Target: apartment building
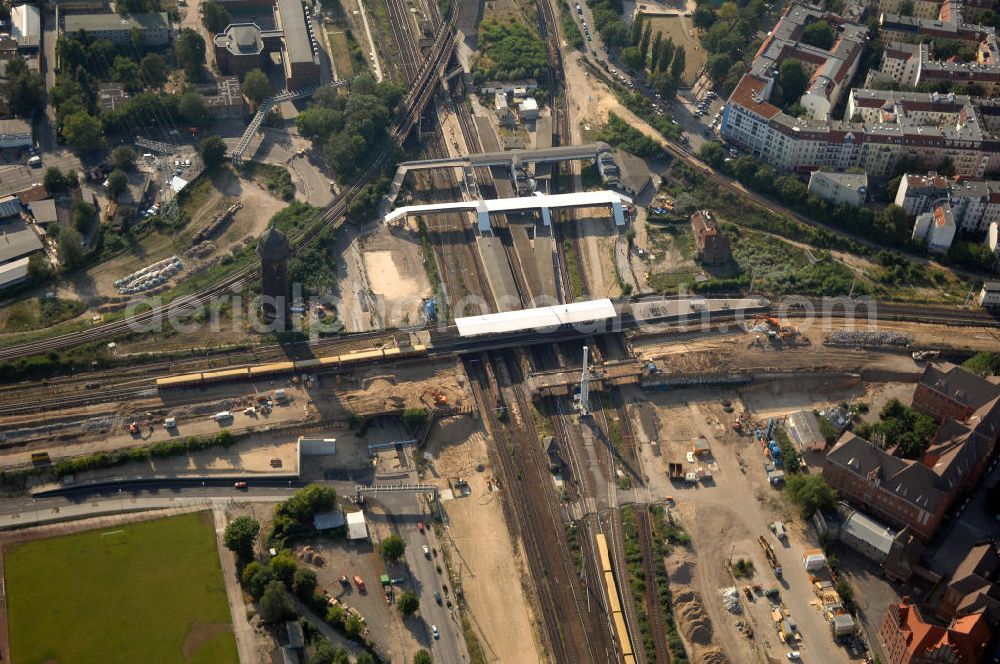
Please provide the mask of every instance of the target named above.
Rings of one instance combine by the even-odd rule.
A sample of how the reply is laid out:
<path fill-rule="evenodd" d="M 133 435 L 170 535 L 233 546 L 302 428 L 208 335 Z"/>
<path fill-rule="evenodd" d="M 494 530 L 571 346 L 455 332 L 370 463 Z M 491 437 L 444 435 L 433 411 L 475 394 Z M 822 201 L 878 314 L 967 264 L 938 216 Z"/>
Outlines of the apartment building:
<path fill-rule="evenodd" d="M 957 619 L 946 627 L 927 622 L 921 615 L 916 605 L 905 596 L 901 602 L 890 604 L 886 612 L 879 630 L 879 636 L 884 645 L 889 664 L 978 664 L 983 659 L 992 636 L 986 617 L 982 612 Z"/>
<path fill-rule="evenodd" d="M 846 173 L 815 171 L 809 176 L 808 191 L 836 205 L 847 204 L 856 207 L 862 206 L 866 199 L 868 184 L 867 173 Z"/>
<path fill-rule="evenodd" d="M 941 0 L 911 0 L 910 4 L 912 5 L 911 13 L 915 17 L 926 19 L 938 19 L 941 5 Z M 899 14 L 901 5 L 904 0 L 879 0 L 877 7 L 878 13 Z"/>
<path fill-rule="evenodd" d="M 933 253 L 943 254 L 948 252 L 954 239 L 956 228 L 953 214 L 950 205 L 945 201 L 938 201 L 926 212 L 917 216 L 911 236 L 913 240 L 925 243 L 929 251 Z"/>
<path fill-rule="evenodd" d="M 887 44 L 879 70 L 871 72 L 866 84 L 870 85 L 875 81 L 893 81 L 902 86 L 916 87 L 922 84 L 940 85 L 945 84 L 950 86 L 975 84 L 981 87 L 985 96 L 992 96 L 1000 87 L 1000 55 L 996 34 L 991 30 L 985 32 L 977 48 L 977 56 L 975 62 L 963 62 L 952 58 L 945 60 L 939 59 L 935 56 L 932 43 L 910 43 L 894 41 Z"/>
<path fill-rule="evenodd" d="M 933 169 L 949 160 L 961 176 L 982 177 L 1000 166 L 1000 100 L 975 100 L 963 95 L 851 89 L 844 120 L 830 119 L 829 112 L 846 89 L 857 68 L 867 30 L 838 16 L 792 3 L 759 50 L 749 71 L 738 83 L 724 108 L 720 128 L 721 137 L 742 147 L 770 165 L 787 171 L 810 172 L 817 170 L 841 171 L 858 166 L 872 176 L 888 176 L 899 159 L 918 159 Z M 781 61 L 792 57 L 805 63 L 812 79 L 799 101 L 810 117 L 797 118 L 786 113 L 770 100 Z M 835 26 L 838 36 L 830 51 L 803 46 L 799 40 L 806 24 L 822 19 Z"/>
<path fill-rule="evenodd" d="M 899 187 L 896 192 L 895 203 L 904 209 L 908 216 L 914 217 L 926 213 L 936 201 L 945 200 L 949 203 L 954 217 L 957 229 L 961 233 L 986 233 L 993 223 L 1000 222 L 1000 180 L 991 180 L 960 178 L 945 178 L 932 172 L 926 175 L 906 174 L 901 178 Z"/>
<path fill-rule="evenodd" d="M 154 13 L 138 13 L 125 17 L 115 13 L 79 14 L 68 15 L 63 19 L 64 33 L 72 35 L 82 32 L 95 39 L 104 39 L 119 44 L 131 43 L 133 31 L 137 31 L 146 46 L 165 46 L 171 41 L 171 27 L 168 15 L 164 11 Z"/>

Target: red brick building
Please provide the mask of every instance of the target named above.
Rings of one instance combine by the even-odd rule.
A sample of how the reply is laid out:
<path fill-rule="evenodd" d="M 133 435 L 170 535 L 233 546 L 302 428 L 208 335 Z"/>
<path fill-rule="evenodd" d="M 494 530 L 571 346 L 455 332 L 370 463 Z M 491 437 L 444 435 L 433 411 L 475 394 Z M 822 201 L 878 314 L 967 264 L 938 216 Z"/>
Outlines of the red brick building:
<path fill-rule="evenodd" d="M 896 527 L 909 527 L 914 535 L 924 541 L 933 536 L 957 493 L 957 487 L 950 488 L 935 471 L 917 461 L 899 458 L 847 431 L 827 454 L 822 472 L 825 479 L 844 497 L 856 505 L 864 507 L 865 511 Z"/>
<path fill-rule="evenodd" d="M 730 246 L 727 238 L 722 234 L 710 212 L 706 210 L 701 210 L 694 213 L 691 217 L 692 230 L 695 240 L 699 259 L 703 264 L 712 265 L 723 263 L 730 259 Z"/>
<path fill-rule="evenodd" d="M 991 622 L 1000 618 L 1000 578 L 1000 553 L 994 543 L 985 543 L 972 548 L 952 576 L 936 609 L 936 616 L 942 620 L 950 620 L 975 613 L 983 612 Z"/>
<path fill-rule="evenodd" d="M 920 380 L 912 401 L 913 407 L 933 417 L 940 422 L 949 418 L 963 423 L 977 410 L 1000 395 L 1000 386 L 979 377 L 955 365 L 948 363 L 928 364 Z"/>
<path fill-rule="evenodd" d="M 904 597 L 902 602 L 890 605 L 880 626 L 879 635 L 884 645 L 889 664 L 979 664 L 991 639 L 991 632 L 984 614 L 978 613 L 960 618 L 952 622 L 949 627 L 943 627 L 925 622 L 914 604 Z"/>

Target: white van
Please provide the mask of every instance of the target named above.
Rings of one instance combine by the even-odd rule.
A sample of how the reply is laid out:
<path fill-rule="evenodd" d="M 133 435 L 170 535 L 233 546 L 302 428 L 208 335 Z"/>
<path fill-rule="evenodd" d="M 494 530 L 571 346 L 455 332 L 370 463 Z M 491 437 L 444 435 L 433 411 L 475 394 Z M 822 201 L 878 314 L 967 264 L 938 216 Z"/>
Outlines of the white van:
<path fill-rule="evenodd" d="M 165 428 L 170 429 L 176 429 L 177 425 L 176 423 L 176 419 L 172 417 L 165 419 L 164 424 Z"/>

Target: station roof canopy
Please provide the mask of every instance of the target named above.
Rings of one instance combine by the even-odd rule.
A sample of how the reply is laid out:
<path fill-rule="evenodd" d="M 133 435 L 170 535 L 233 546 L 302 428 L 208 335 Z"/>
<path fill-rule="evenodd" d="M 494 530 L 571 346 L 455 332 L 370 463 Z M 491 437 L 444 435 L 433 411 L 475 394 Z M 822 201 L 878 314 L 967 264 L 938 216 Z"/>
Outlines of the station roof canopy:
<path fill-rule="evenodd" d="M 460 336 L 464 337 L 488 334 L 504 333 L 543 329 L 578 323 L 586 323 L 614 318 L 617 313 L 610 299 L 597 300 L 515 311 L 459 318 L 455 321 Z"/>

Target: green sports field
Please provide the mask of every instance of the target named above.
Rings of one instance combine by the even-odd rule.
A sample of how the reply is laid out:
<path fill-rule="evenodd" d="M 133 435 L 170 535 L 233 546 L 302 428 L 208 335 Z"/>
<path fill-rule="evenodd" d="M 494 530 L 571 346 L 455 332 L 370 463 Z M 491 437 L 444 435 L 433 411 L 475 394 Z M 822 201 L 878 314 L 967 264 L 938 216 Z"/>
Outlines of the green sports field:
<path fill-rule="evenodd" d="M 4 570 L 12 660 L 18 664 L 134 664 L 140 662 L 163 664 L 238 664 L 238 658 L 210 512 L 200 512 L 14 545 L 5 551 Z"/>

